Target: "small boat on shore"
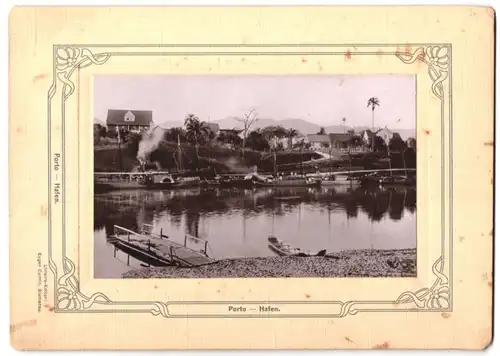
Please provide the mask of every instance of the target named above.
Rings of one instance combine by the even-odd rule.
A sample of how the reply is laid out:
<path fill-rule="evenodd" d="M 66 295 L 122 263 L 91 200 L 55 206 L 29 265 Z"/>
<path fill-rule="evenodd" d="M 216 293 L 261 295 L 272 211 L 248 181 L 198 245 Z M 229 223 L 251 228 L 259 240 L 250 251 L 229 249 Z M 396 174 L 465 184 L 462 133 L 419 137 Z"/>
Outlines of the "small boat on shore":
<path fill-rule="evenodd" d="M 268 236 L 269 247 L 278 254 L 282 256 L 323 256 L 326 254 L 326 250 L 322 250 L 317 253 L 313 253 L 302 250 L 303 249 L 293 247 L 287 243 L 273 236 Z"/>

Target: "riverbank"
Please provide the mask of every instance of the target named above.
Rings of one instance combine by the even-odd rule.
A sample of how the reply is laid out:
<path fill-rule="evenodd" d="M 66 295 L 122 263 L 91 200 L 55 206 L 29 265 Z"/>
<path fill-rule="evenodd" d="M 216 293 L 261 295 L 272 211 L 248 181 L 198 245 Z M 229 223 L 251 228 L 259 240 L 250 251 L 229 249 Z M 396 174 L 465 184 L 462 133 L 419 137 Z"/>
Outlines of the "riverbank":
<path fill-rule="evenodd" d="M 158 267 L 144 268 L 124 273 L 122 278 L 239 278 L 243 277 L 250 278 L 273 277 L 416 277 L 416 249 L 405 249 L 403 250 L 353 250 L 336 253 L 331 253 L 324 257 L 313 256 L 309 257 L 287 256 L 281 257 L 264 257 L 229 259 L 220 260 L 211 264 L 192 268 L 174 267 Z"/>

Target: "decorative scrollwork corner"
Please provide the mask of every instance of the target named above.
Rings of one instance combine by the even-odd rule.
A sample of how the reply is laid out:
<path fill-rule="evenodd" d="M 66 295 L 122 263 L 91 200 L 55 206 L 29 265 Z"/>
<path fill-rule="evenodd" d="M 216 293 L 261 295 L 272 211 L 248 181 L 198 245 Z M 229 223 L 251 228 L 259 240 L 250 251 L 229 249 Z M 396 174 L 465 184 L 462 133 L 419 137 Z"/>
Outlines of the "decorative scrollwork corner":
<path fill-rule="evenodd" d="M 74 93 L 75 86 L 71 79 L 73 72 L 77 69 L 83 69 L 93 64 L 100 65 L 106 63 L 111 56 L 109 53 L 103 53 L 93 54 L 89 49 L 85 48 L 65 46 L 59 46 L 55 53 L 55 65 L 57 78 L 64 83 L 63 90 L 63 99 L 66 100 L 70 95 Z"/>
<path fill-rule="evenodd" d="M 69 259 L 65 257 L 65 263 L 67 264 L 66 273 L 58 279 L 56 291 L 56 311 L 75 310 L 88 309 L 95 303 L 112 303 L 108 297 L 102 293 L 95 293 L 89 297 L 80 292 L 78 282 L 75 275 L 75 264 Z"/>
<path fill-rule="evenodd" d="M 443 256 L 441 256 L 433 265 L 432 269 L 433 273 L 437 278 L 433 285 L 429 288 L 423 288 L 415 292 L 403 292 L 395 302 L 399 304 L 404 304 L 413 303 L 418 309 L 441 310 L 449 310 L 450 291 L 449 280 L 443 273 L 444 263 Z"/>
<path fill-rule="evenodd" d="M 359 311 L 358 309 L 354 308 L 353 307 L 356 302 L 350 301 L 342 304 L 341 311 L 339 315 L 339 317 L 344 317 L 348 315 L 356 315 Z"/>
<path fill-rule="evenodd" d="M 151 312 L 154 316 L 156 316 L 160 315 L 164 317 L 169 317 L 170 315 L 168 311 L 168 306 L 166 303 L 160 302 L 155 302 L 152 307 Z"/>
<path fill-rule="evenodd" d="M 449 50 L 448 46 L 434 45 L 435 46 L 421 47 L 417 48 L 413 53 L 400 52 L 396 52 L 396 56 L 402 61 L 407 64 L 413 63 L 417 60 L 427 64 L 429 75 L 432 81 L 431 91 L 442 101 L 444 92 L 442 83 L 448 77 L 449 63 Z"/>

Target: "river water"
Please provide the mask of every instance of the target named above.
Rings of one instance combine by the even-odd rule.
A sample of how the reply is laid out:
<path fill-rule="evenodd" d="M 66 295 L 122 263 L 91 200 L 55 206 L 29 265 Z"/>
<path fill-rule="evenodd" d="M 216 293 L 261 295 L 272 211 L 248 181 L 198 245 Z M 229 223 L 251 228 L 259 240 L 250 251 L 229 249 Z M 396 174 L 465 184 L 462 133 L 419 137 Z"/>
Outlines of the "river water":
<path fill-rule="evenodd" d="M 158 191 L 148 190 L 115 191 L 94 196 L 94 274 L 96 278 L 120 278 L 122 273 L 142 266 L 141 262 L 119 250 L 115 253 L 113 245 L 107 241 L 106 236 L 113 233 L 114 224 L 136 231 L 144 224 L 152 224 L 154 232 L 161 233 L 182 244 L 186 234 L 198 237 L 208 241 L 208 254 L 218 259 L 226 258 L 276 256 L 268 246 L 267 236 L 273 235 L 297 247 L 313 252 L 325 249 L 330 252 L 354 249 L 399 249 L 416 247 L 416 188 L 355 188 L 339 186 L 334 188 L 263 188 L 251 190 L 231 189 L 195 189 Z M 195 247 L 196 240 L 188 239 L 189 247 Z"/>

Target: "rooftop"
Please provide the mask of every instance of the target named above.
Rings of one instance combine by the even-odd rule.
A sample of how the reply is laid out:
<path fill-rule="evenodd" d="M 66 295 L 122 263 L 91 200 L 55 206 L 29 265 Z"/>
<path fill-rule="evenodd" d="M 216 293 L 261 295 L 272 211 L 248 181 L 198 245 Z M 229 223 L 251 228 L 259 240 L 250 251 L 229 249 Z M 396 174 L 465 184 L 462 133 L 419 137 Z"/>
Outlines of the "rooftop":
<path fill-rule="evenodd" d="M 136 110 L 123 110 L 109 109 L 107 114 L 106 125 L 130 125 L 149 126 L 153 122 L 152 115 L 152 111 Z"/>

